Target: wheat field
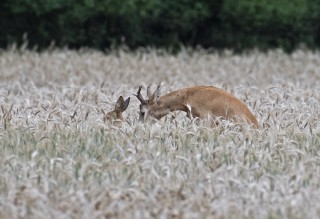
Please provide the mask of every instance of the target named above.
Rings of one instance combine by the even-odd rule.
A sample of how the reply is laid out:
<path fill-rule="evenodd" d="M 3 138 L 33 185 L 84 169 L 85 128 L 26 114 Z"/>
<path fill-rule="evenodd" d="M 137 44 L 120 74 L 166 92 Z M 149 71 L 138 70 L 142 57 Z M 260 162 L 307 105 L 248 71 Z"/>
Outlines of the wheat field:
<path fill-rule="evenodd" d="M 50 49 L 40 52 L 13 47 L 0 51 L 0 219 L 23 218 L 207 218 L 320 218 L 320 52 L 299 50 L 289 55 L 276 50 L 265 53 L 254 51 L 239 55 L 235 55 L 228 51 L 217 53 L 199 49 L 194 51 L 186 48 L 176 55 L 153 49 L 143 49 L 133 52 L 122 49 L 106 53 L 85 49 L 75 51 L 64 49 Z M 212 85 L 226 90 L 245 102 L 259 121 L 261 128 L 256 130 L 247 125 L 223 121 L 217 126 L 211 127 L 207 121 L 191 120 L 185 117 L 184 113 L 172 113 L 159 121 L 149 120 L 143 124 L 138 121 L 139 100 L 131 94 L 136 94 L 139 85 L 143 85 L 143 95 L 146 95 L 146 87 L 151 84 L 153 89 L 161 82 L 163 94 L 185 87 L 196 85 Z M 125 123 L 104 123 L 104 114 L 111 110 L 120 95 L 132 98 L 129 107 L 124 113 Z"/>

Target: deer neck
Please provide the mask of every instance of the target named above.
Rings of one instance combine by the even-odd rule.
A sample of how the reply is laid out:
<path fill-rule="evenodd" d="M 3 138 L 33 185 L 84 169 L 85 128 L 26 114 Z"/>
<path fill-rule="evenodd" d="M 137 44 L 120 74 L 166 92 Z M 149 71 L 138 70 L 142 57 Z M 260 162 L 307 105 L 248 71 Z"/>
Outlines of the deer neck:
<path fill-rule="evenodd" d="M 176 111 L 183 111 L 187 112 L 187 110 L 186 106 L 184 102 L 184 96 L 181 92 L 177 91 L 176 91 L 163 96 L 159 98 L 157 106 L 155 108 L 157 109 L 155 110 L 156 114 L 155 116 L 158 120 L 159 119 L 171 112 Z"/>

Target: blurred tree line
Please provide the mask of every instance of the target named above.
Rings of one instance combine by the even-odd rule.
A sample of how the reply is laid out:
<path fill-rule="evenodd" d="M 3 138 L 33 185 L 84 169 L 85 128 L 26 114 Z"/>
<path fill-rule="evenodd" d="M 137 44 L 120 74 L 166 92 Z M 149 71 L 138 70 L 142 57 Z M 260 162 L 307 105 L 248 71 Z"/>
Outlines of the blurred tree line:
<path fill-rule="evenodd" d="M 121 45 L 125 45 L 133 49 L 147 46 L 168 48 L 172 50 L 178 49 L 181 45 L 193 47 L 199 45 L 205 48 L 214 48 L 218 49 L 229 48 L 238 51 L 254 48 L 265 50 L 272 48 L 282 48 L 286 51 L 291 51 L 299 46 L 304 45 L 312 49 L 320 48 L 320 0 L 185 0 L 38 0 L 0 0 L 0 47 L 4 48 L 13 43 L 22 44 L 22 35 L 27 34 L 29 47 L 37 46 L 41 48 L 47 48 L 53 41 L 57 47 L 66 46 L 70 48 L 88 47 L 100 49 L 113 48 Z"/>

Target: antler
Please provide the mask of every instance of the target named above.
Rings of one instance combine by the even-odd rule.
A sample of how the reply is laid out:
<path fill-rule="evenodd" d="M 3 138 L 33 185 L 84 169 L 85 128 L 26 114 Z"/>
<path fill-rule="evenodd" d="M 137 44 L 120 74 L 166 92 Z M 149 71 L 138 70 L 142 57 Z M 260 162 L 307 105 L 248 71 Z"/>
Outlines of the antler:
<path fill-rule="evenodd" d="M 140 84 L 137 94 L 132 94 L 135 96 L 139 99 L 141 103 L 145 103 L 146 102 L 142 96 L 141 93 L 142 86 Z"/>

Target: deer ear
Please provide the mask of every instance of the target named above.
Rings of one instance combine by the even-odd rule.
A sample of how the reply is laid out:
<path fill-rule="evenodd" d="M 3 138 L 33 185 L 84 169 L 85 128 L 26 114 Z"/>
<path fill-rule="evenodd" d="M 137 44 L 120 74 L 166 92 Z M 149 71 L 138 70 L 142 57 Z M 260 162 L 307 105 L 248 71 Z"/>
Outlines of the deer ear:
<path fill-rule="evenodd" d="M 130 97 L 128 97 L 124 102 L 123 107 L 122 106 L 121 110 L 123 113 L 127 108 L 129 104 L 130 100 Z"/>
<path fill-rule="evenodd" d="M 115 109 L 122 109 L 124 105 L 124 98 L 121 96 L 120 96 L 117 101 L 115 107 Z"/>
<path fill-rule="evenodd" d="M 153 95 L 156 101 L 157 102 L 160 97 L 161 89 L 161 85 L 158 85 L 156 90 L 155 91 Z"/>

